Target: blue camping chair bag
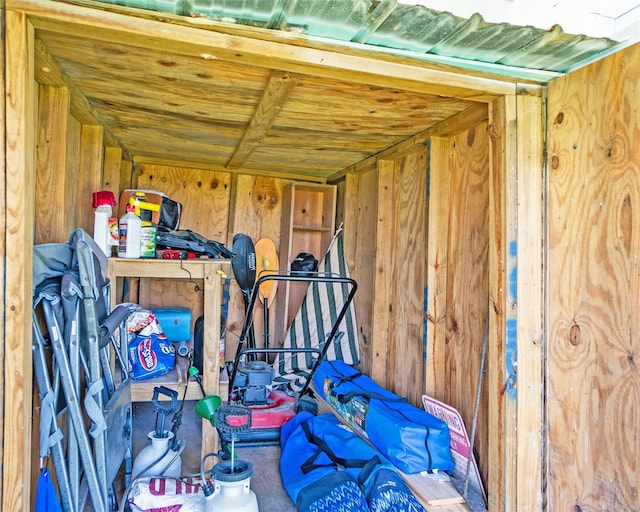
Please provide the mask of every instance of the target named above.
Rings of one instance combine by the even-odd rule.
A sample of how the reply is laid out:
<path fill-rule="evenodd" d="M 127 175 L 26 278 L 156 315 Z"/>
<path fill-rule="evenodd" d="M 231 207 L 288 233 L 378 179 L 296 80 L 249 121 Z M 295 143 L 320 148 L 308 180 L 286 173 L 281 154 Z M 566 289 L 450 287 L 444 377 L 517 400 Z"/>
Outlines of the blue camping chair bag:
<path fill-rule="evenodd" d="M 313 383 L 317 393 L 334 408 L 353 427 L 361 430 L 375 447 L 393 463 L 395 467 L 408 474 L 413 474 L 425 471 L 453 471 L 454 464 L 451 456 L 449 431 L 446 423 L 380 386 L 368 377 L 342 361 L 323 361 L 313 377 Z"/>
<path fill-rule="evenodd" d="M 341 424 L 333 414 L 314 416 L 307 412 L 301 412 L 282 426 L 281 435 L 281 450 L 280 468 L 283 485 L 299 512 L 425 512 L 423 508 L 392 465 L 373 447 L 359 437 L 347 427 Z"/>

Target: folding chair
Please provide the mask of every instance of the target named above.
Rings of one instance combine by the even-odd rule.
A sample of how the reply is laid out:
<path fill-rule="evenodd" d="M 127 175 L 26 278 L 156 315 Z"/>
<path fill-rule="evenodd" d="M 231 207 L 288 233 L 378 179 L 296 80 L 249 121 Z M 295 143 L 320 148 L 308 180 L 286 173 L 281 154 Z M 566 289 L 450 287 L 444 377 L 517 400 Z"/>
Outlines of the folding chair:
<path fill-rule="evenodd" d="M 41 421 L 41 457 L 52 449 L 60 501 L 64 511 L 82 511 L 90 496 L 92 509 L 98 512 L 117 509 L 117 501 L 113 484 L 121 466 L 125 463 L 125 487 L 129 483 L 132 453 L 131 438 L 131 385 L 126 356 L 126 319 L 136 305 L 121 305 L 108 315 L 109 283 L 106 277 L 106 258 L 90 236 L 80 229 L 73 231 L 68 244 L 45 244 L 34 247 L 34 288 L 33 349 L 34 371 L 42 406 Z M 121 372 L 118 385 L 111 372 L 110 345 L 114 348 Z M 59 419 L 65 413 L 68 417 L 65 429 Z M 47 358 L 47 351 L 53 354 Z"/>

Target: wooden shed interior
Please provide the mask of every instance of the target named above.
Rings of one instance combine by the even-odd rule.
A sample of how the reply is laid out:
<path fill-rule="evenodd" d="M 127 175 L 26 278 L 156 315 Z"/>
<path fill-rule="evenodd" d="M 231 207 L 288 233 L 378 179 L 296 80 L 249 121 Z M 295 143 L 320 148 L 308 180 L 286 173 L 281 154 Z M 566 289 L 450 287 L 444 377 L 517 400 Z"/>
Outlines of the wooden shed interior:
<path fill-rule="evenodd" d="M 639 131 L 637 74 L 640 69 L 640 50 L 636 45 L 551 81 L 517 78 L 374 50 L 311 39 L 300 35 L 86 1 L 6 0 L 3 4 L 4 49 L 3 198 L 4 256 L 3 389 L 2 510 L 29 510 L 38 460 L 32 428 L 39 406 L 33 392 L 31 361 L 31 257 L 33 244 L 65 241 L 76 226 L 92 233 L 91 193 L 98 190 L 155 189 L 182 203 L 181 227 L 229 245 L 235 233 L 272 238 L 278 246 L 288 230 L 335 213 L 335 225 L 343 224 L 346 258 L 358 288 L 356 299 L 362 371 L 418 406 L 425 393 L 459 409 L 469 428 L 473 417 L 485 325 L 489 324 L 487 363 L 479 405 L 475 450 L 492 511 L 577 510 L 638 510 L 640 439 L 638 352 L 639 248 L 640 155 L 632 148 Z M 133 297 L 148 306 L 190 305 L 196 318 L 203 311 L 202 298 L 187 281 L 141 279 Z M 227 331 L 239 333 L 243 320 L 243 297 L 233 281 Z M 318 235 L 328 232 L 325 223 L 316 233 L 301 234 L 301 244 L 321 250 Z M 299 219 L 293 222 L 283 212 L 293 204 Z M 227 336 L 227 353 L 233 353 L 235 337 Z M 327 205 L 325 194 L 337 193 L 335 203 Z"/>

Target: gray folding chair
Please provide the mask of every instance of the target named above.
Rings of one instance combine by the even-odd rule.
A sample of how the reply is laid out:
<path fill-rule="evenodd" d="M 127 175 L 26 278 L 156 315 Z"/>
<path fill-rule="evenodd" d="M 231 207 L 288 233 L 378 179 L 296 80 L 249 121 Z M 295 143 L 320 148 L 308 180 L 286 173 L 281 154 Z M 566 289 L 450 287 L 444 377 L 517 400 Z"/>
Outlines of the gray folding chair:
<path fill-rule="evenodd" d="M 41 421 L 41 458 L 52 450 L 57 483 L 63 511 L 82 511 L 89 496 L 93 511 L 117 510 L 117 502 L 113 483 L 124 461 L 125 465 L 125 488 L 129 483 L 132 453 L 131 440 L 131 384 L 126 355 L 127 336 L 126 320 L 135 305 L 121 305 L 108 315 L 109 297 L 109 283 L 106 277 L 106 258 L 90 236 L 81 230 L 74 230 L 68 244 L 45 244 L 34 247 L 34 287 L 33 354 L 35 375 L 42 406 Z M 120 377 L 117 381 L 111 373 L 110 346 L 119 362 Z M 69 416 L 65 423 L 58 420 L 62 414 Z M 47 351 L 51 351 L 52 357 L 47 357 Z M 65 430 L 59 426 L 66 423 Z"/>

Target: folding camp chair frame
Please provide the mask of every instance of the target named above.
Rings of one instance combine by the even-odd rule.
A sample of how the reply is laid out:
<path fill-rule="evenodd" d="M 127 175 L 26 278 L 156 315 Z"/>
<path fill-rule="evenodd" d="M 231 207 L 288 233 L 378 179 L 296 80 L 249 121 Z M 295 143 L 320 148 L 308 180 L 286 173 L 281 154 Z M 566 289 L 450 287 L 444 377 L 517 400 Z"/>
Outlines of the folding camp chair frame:
<path fill-rule="evenodd" d="M 68 244 L 46 244 L 34 247 L 34 277 L 33 352 L 34 372 L 42 406 L 40 456 L 45 457 L 52 449 L 57 483 L 64 512 L 82 511 L 89 496 L 94 511 L 117 510 L 117 503 L 113 483 L 121 466 L 125 462 L 125 487 L 129 483 L 132 453 L 131 424 L 131 381 L 128 370 L 126 350 L 126 319 L 135 305 L 120 306 L 108 315 L 109 283 L 106 277 L 106 259 L 94 241 L 83 230 L 74 230 Z M 120 364 L 121 376 L 118 387 L 111 372 L 109 351 L 112 344 Z M 65 411 L 69 417 L 66 428 L 62 428 L 58 418 Z M 52 358 L 47 357 L 47 350 L 52 351 Z"/>

